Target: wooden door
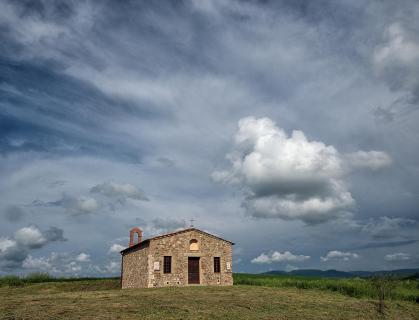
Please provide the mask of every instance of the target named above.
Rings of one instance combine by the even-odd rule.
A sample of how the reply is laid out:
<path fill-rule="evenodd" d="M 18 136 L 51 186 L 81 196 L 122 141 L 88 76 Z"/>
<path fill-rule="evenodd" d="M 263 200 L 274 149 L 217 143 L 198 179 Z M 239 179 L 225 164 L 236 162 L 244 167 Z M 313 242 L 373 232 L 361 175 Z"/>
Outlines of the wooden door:
<path fill-rule="evenodd" d="M 191 284 L 200 284 L 199 264 L 199 257 L 188 257 L 188 283 Z"/>

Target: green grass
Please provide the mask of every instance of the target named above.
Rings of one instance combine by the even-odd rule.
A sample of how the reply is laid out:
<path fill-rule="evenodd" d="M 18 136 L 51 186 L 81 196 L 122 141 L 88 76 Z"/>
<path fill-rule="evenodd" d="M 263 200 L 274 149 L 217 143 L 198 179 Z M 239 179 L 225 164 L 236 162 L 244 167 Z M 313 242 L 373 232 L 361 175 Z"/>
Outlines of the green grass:
<path fill-rule="evenodd" d="M 419 303 L 412 302 L 419 292 L 417 280 L 396 280 L 395 293 L 391 300 L 386 301 L 383 315 L 378 312 L 378 305 L 372 282 L 367 279 L 325 279 L 295 276 L 282 276 L 234 274 L 235 285 L 231 287 L 171 287 L 161 288 L 120 290 L 119 278 L 107 279 L 72 279 L 54 278 L 44 274 L 33 274 L 23 278 L 9 276 L 0 278 L 0 320 L 23 319 L 242 319 L 397 319 L 419 319 Z"/>
<path fill-rule="evenodd" d="M 20 277 L 12 275 L 8 276 L 4 276 L 0 278 L 0 286 L 6 286 L 4 285 L 16 287 L 17 286 L 22 286 L 24 285 L 24 281 Z"/>
<path fill-rule="evenodd" d="M 273 287 L 322 290 L 340 293 L 352 297 L 361 298 L 369 298 L 374 299 L 378 298 L 378 292 L 372 280 L 367 278 L 352 278 L 348 279 L 334 278 L 324 278 L 301 276 L 277 275 L 245 274 L 241 273 L 234 274 L 234 285 L 243 285 Z M 92 281 L 100 281 L 104 278 L 55 278 L 46 273 L 32 273 L 25 277 L 9 276 L 0 277 L 0 286 L 8 285 L 17 287 L 32 283 L 55 282 L 66 282 L 83 281 L 87 280 Z M 415 302 L 419 302 L 419 281 L 416 279 L 407 279 L 405 280 L 397 279 L 392 280 L 394 287 L 387 298 L 394 300 L 402 300 Z M 111 278 L 116 280 L 117 278 Z"/>
<path fill-rule="evenodd" d="M 362 319 L 419 319 L 419 304 L 403 301 L 391 301 L 386 303 L 384 314 L 379 314 L 377 310 L 377 301 L 369 299 L 350 297 L 333 292 L 305 289 L 239 285 L 228 287 L 175 287 L 121 290 L 117 279 L 89 280 L 35 283 L 27 283 L 16 287 L 5 285 L 0 288 L 0 320 L 21 319 L 186 319 Z"/>
<path fill-rule="evenodd" d="M 374 299 L 378 298 L 378 293 L 375 287 L 372 279 L 356 278 L 345 279 L 337 278 L 322 278 L 298 276 L 278 275 L 265 275 L 243 274 L 234 274 L 234 284 L 272 287 L 287 288 L 310 289 L 323 290 L 337 292 L 352 297 L 361 298 L 361 297 Z M 419 280 L 407 280 L 395 279 L 390 281 L 394 283 L 394 288 L 390 293 L 388 298 L 395 300 L 403 300 L 415 302 L 419 300 Z"/>
<path fill-rule="evenodd" d="M 46 273 L 31 273 L 24 277 L 21 277 L 13 275 L 4 276 L 0 277 L 0 286 L 22 286 L 25 284 L 35 283 L 54 282 L 64 282 L 85 281 L 87 280 L 90 281 L 106 280 L 113 279 L 119 281 L 119 277 L 109 278 L 94 278 L 90 277 L 88 278 L 84 277 L 78 278 L 60 278 L 54 277 Z"/>

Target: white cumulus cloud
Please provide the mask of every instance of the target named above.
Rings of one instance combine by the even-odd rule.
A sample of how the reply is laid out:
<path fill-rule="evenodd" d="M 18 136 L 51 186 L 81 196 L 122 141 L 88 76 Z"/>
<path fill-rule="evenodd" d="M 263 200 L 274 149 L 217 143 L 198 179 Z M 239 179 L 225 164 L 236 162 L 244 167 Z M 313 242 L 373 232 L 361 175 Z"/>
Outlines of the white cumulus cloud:
<path fill-rule="evenodd" d="M 256 217 L 291 219 L 300 219 L 308 223 L 317 223 L 326 221 L 350 209 L 355 202 L 347 188 L 344 179 L 349 167 L 346 157 L 339 153 L 334 147 L 318 141 L 310 141 L 302 131 L 295 130 L 289 135 L 269 118 L 261 118 L 247 117 L 239 121 L 232 151 L 226 156 L 231 164 L 230 169 L 213 172 L 212 176 L 215 181 L 241 186 L 244 191 L 245 199 L 243 204 L 248 213 Z M 366 152 L 360 151 L 351 156 L 360 167 L 361 158 L 369 162 L 364 166 L 375 169 L 388 164 L 385 160 L 388 156 L 383 152 L 375 151 Z"/>
<path fill-rule="evenodd" d="M 96 200 L 94 198 L 84 197 L 79 197 L 81 198 L 77 198 L 76 207 L 79 211 L 87 213 L 93 212 L 98 208 L 98 204 Z"/>
<path fill-rule="evenodd" d="M 71 274 L 78 275 L 79 272 L 82 271 L 82 266 L 77 263 L 78 262 L 73 261 L 71 262 L 65 266 L 64 271 L 65 272 Z"/>
<path fill-rule="evenodd" d="M 119 244 L 114 243 L 116 244 L 112 244 L 111 247 L 110 247 L 108 252 L 111 253 L 118 253 L 126 248 L 126 247 L 123 246 Z"/>
<path fill-rule="evenodd" d="M 321 261 L 325 262 L 331 260 L 340 260 L 347 261 L 350 259 L 355 259 L 359 258 L 359 255 L 356 253 L 348 252 L 344 252 L 336 250 L 332 250 L 327 253 L 326 256 L 319 258 L 322 260 Z"/>
<path fill-rule="evenodd" d="M 90 260 L 90 255 L 85 253 L 80 253 L 78 256 L 77 254 L 76 261 L 81 262 L 89 262 Z"/>
<path fill-rule="evenodd" d="M 29 254 L 22 264 L 22 267 L 26 269 L 34 269 L 44 271 L 48 271 L 50 270 L 52 266 L 48 258 L 41 257 L 39 258 L 35 258 L 30 255 Z"/>
<path fill-rule="evenodd" d="M 63 230 L 56 227 L 51 227 L 43 231 L 41 231 L 36 225 L 32 225 L 17 230 L 12 237 L 4 238 L 0 238 L 0 267 L 11 268 L 13 269 L 18 267 L 22 267 L 25 260 L 29 258 L 29 259 L 26 263 L 26 266 L 35 261 L 29 260 L 33 257 L 29 257 L 29 253 L 33 250 L 41 248 L 50 242 L 61 241 L 67 241 L 63 236 Z"/>
<path fill-rule="evenodd" d="M 4 254 L 9 250 L 16 247 L 17 245 L 15 240 L 7 238 L 0 238 L 0 257 L 3 253 Z"/>
<path fill-rule="evenodd" d="M 310 256 L 302 255 L 297 255 L 293 254 L 289 251 L 284 251 L 283 253 L 276 251 L 275 251 L 270 255 L 263 253 L 257 257 L 251 260 L 252 263 L 261 264 L 270 264 L 274 262 L 302 262 L 306 260 L 310 259 Z"/>
<path fill-rule="evenodd" d="M 106 266 L 105 264 L 105 269 L 108 273 L 115 274 L 119 272 L 121 267 L 120 263 L 115 261 L 110 261 Z"/>
<path fill-rule="evenodd" d="M 387 261 L 404 261 L 409 260 L 411 259 L 411 255 L 407 253 L 392 253 L 394 254 L 389 254 L 385 255 L 384 259 Z"/>
<path fill-rule="evenodd" d="M 53 251 L 49 256 L 33 257 L 32 255 L 28 255 L 22 263 L 22 268 L 29 270 L 30 272 L 37 271 L 44 271 L 56 276 L 64 277 L 73 276 L 97 276 L 98 273 L 109 275 L 115 275 L 120 267 L 117 263 L 103 262 L 103 265 L 93 263 L 89 254 L 85 253 L 76 254 L 64 252 L 57 253 Z"/>
<path fill-rule="evenodd" d="M 28 226 L 30 227 L 25 227 L 20 229 L 15 232 L 14 237 L 14 238 L 18 244 L 29 248 L 35 248 L 43 246 L 48 240 L 47 239 L 41 231 L 35 226 Z"/>

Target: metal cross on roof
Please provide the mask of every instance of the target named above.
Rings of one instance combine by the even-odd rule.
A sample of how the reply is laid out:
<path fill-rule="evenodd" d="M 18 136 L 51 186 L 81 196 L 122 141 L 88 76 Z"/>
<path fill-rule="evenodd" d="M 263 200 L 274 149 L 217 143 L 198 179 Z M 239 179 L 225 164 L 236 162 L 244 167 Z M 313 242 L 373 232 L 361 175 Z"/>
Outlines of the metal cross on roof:
<path fill-rule="evenodd" d="M 193 222 L 196 220 L 192 218 L 191 220 L 190 218 L 190 227 L 193 227 L 193 225 L 194 227 Z"/>

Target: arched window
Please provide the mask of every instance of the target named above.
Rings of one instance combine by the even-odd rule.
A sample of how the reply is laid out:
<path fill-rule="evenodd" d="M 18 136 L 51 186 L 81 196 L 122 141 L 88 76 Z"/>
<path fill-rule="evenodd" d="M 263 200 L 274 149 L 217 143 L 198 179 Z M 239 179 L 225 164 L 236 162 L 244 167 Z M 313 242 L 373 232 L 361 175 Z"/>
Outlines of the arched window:
<path fill-rule="evenodd" d="M 193 251 L 198 251 L 199 249 L 199 245 L 198 240 L 194 239 L 192 239 L 192 241 L 191 239 L 189 243 L 190 245 L 190 250 Z"/>

